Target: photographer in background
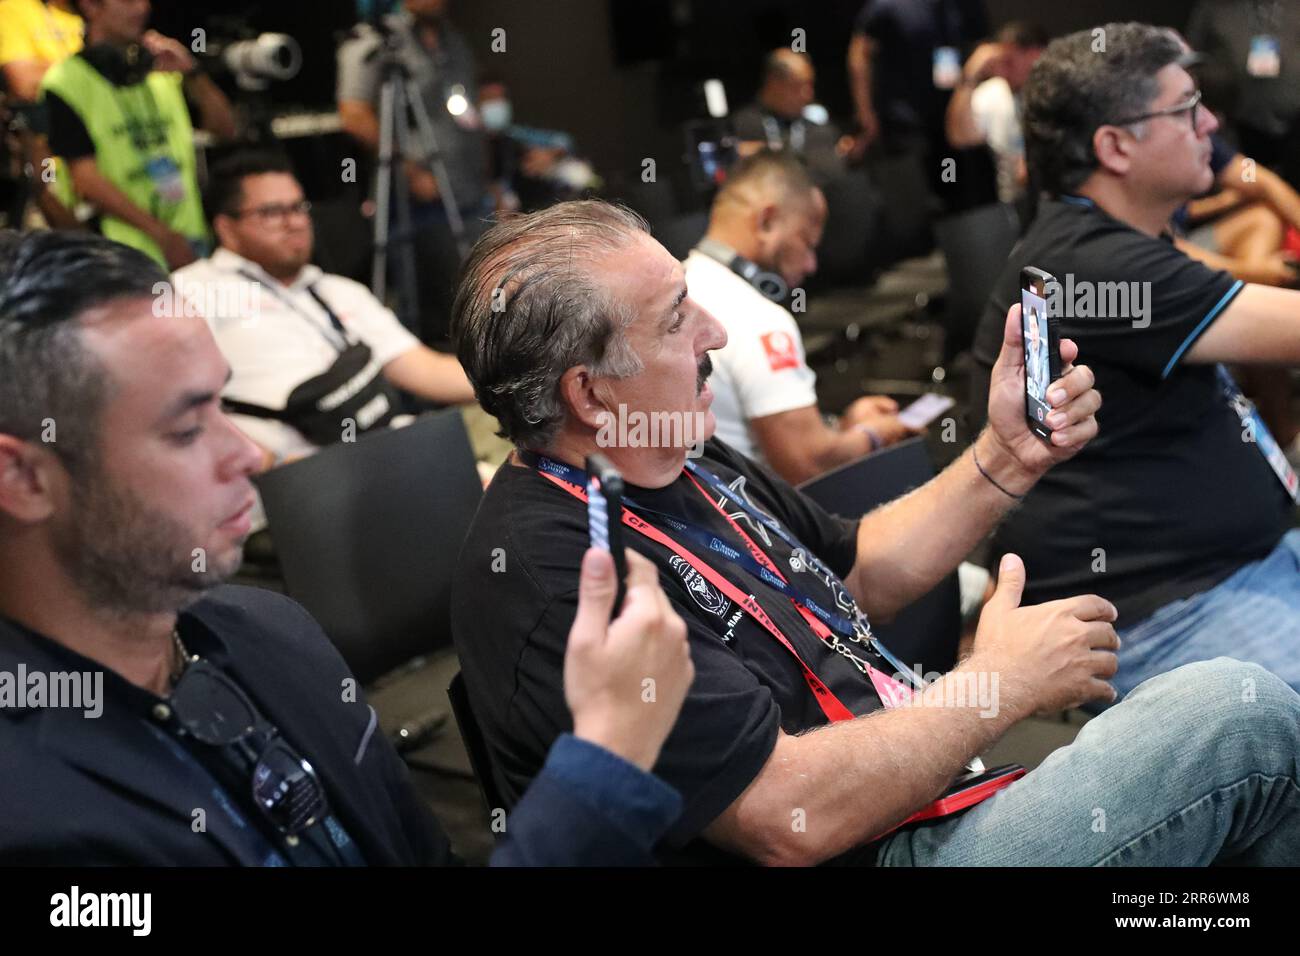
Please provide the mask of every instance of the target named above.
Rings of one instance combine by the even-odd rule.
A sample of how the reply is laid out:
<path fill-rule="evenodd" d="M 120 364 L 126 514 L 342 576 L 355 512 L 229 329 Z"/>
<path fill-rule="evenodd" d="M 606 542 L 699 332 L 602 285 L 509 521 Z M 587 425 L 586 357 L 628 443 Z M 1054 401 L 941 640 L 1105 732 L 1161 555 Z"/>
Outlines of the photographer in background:
<path fill-rule="evenodd" d="M 477 68 L 467 41 L 448 21 L 446 0 L 406 0 L 401 11 L 382 18 L 381 31 L 366 23 L 338 51 L 338 107 L 343 130 L 372 153 L 378 153 L 381 126 L 380 109 L 385 43 L 389 41 L 405 74 L 415 80 L 445 166 L 453 200 L 463 220 L 467 243 L 474 240 L 490 207 L 487 177 L 488 156 L 482 120 L 479 115 Z M 421 339 L 432 346 L 446 341 L 455 278 L 461 259 L 449 221 L 441 184 L 425 164 L 429 157 L 407 156 L 404 168 L 410 195 L 416 259 Z"/>
<path fill-rule="evenodd" d="M 189 263 L 208 250 L 208 235 L 196 175 L 196 157 L 187 98 L 196 104 L 200 127 L 219 139 L 233 139 L 236 124 L 230 103 L 210 78 L 199 72 L 192 54 L 178 41 L 144 29 L 150 14 L 150 0 L 81 0 L 80 9 L 86 21 L 85 49 L 50 68 L 41 80 L 42 99 L 48 112 L 50 150 L 67 162 L 77 195 L 98 207 L 98 229 L 104 236 L 139 249 L 173 270 Z"/>
<path fill-rule="evenodd" d="M 82 48 L 83 22 L 71 8 L 71 0 L 0 0 L 0 72 L 3 76 L 5 93 L 0 103 L 0 117 L 7 134 L 4 150 L 9 167 L 4 174 L 16 188 L 8 219 L 15 228 L 29 224 L 26 207 L 29 191 L 46 223 L 52 228 L 76 228 L 78 224 L 72 210 L 75 200 L 66 166 L 59 161 L 53 166 L 53 182 L 46 173 L 49 155 L 44 112 L 37 104 L 41 80 L 49 68 Z"/>

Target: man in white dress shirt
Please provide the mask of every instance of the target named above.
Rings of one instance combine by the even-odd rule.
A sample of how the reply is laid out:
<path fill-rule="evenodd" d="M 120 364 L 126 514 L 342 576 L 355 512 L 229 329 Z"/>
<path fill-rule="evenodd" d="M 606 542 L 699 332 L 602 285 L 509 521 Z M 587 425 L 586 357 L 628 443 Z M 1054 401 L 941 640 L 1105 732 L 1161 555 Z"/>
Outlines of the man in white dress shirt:
<path fill-rule="evenodd" d="M 234 155 L 213 168 L 205 204 L 220 246 L 212 256 L 173 273 L 174 292 L 207 319 L 233 374 L 222 393 L 239 427 L 265 450 L 265 468 L 306 454 L 342 437 L 349 421 L 357 432 L 388 423 L 396 412 L 393 385 L 437 404 L 472 403 L 473 391 L 456 358 L 426 348 L 366 287 L 350 279 L 325 273 L 310 263 L 314 236 L 309 204 L 287 161 L 273 153 L 248 152 Z"/>

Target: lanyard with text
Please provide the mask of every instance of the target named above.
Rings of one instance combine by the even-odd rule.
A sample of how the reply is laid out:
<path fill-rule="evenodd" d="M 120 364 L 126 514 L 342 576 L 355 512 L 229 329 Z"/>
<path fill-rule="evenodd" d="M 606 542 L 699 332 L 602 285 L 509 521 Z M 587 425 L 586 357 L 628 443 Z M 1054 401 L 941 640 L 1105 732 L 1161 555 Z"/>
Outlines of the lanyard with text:
<path fill-rule="evenodd" d="M 634 530 L 672 551 L 751 616 L 795 658 L 816 701 L 830 722 L 856 719 L 854 715 L 811 670 L 785 635 L 756 600 L 660 530 L 625 508 L 622 521 Z M 894 826 L 871 839 L 879 839 L 907 824 L 951 815 L 982 802 L 1025 773 L 1021 767 L 1018 772 L 1001 775 L 936 799 Z M 546 457 L 529 455 L 520 455 L 545 478 L 582 501 L 587 501 L 587 477 L 584 471 Z M 884 706 L 891 707 L 904 702 L 911 694 L 910 690 L 860 659 L 850 655 L 867 674 Z M 825 643 L 834 637 L 829 628 L 795 601 L 807 622 Z M 688 461 L 693 483 L 704 493 L 693 477 L 697 474 L 720 485 L 716 477 Z M 756 552 L 758 546 L 723 512 L 733 527 Z M 969 766 L 977 774 L 985 769 L 978 757 Z M 766 526 L 778 530 L 771 518 L 762 517 Z M 728 491 L 725 496 L 740 503 L 740 497 Z M 625 497 L 624 502 L 629 508 L 640 507 Z M 705 494 L 706 499 L 721 511 L 720 506 Z M 781 530 L 783 540 L 793 540 Z"/>
<path fill-rule="evenodd" d="M 849 618 L 824 609 L 788 583 L 769 557 L 732 518 L 718 501 L 713 501 L 694 478 L 702 478 L 722 499 L 733 500 L 746 514 L 783 540 L 792 550 L 800 552 L 813 570 L 828 581 L 839 579 L 811 550 L 805 547 L 776 521 L 748 502 L 744 496 L 729 489 L 714 475 L 688 459 L 686 467 L 694 484 L 722 515 L 747 545 L 751 555 L 735 555 L 734 550 L 719 542 L 726 549 L 723 553 L 790 598 L 807 618 L 808 613 L 814 614 L 823 625 L 859 643 L 866 643 L 900 674 L 907 674 L 915 684 L 918 680 L 911 670 L 899 661 L 872 635 L 869 624 L 845 588 L 845 593 L 852 603 L 854 618 Z M 716 541 L 713 536 L 687 526 L 682 529 L 700 541 L 706 536 Z M 716 547 L 711 541 L 706 543 L 712 551 Z M 814 625 L 814 630 L 820 634 L 821 629 Z"/>
<path fill-rule="evenodd" d="M 1283 450 L 1272 435 L 1255 406 L 1243 393 L 1224 365 L 1216 364 L 1216 372 L 1220 386 L 1229 405 L 1240 418 L 1243 428 L 1243 440 L 1255 444 L 1292 500 L 1296 500 L 1300 483 Z"/>
<path fill-rule="evenodd" d="M 746 593 L 663 532 L 632 512 L 632 507 L 648 511 L 626 497 L 623 522 L 634 530 L 672 551 L 715 587 L 745 611 L 795 658 L 811 691 L 829 721 L 852 719 L 854 715 L 817 676 L 802 658 L 786 636 L 752 595 Z M 845 657 L 869 680 L 885 707 L 896 706 L 912 693 L 901 684 L 845 647 L 828 627 L 797 601 L 790 598 L 816 635 L 833 650 Z M 540 474 L 581 500 L 586 501 L 586 472 L 539 455 L 535 460 L 535 467 Z M 746 543 L 770 565 L 770 560 L 735 523 L 730 522 Z M 773 579 L 784 581 L 773 565 L 770 574 L 761 578 L 775 586 Z M 689 525 L 666 516 L 675 526 L 688 529 Z M 739 553 L 720 542 L 732 554 Z"/>

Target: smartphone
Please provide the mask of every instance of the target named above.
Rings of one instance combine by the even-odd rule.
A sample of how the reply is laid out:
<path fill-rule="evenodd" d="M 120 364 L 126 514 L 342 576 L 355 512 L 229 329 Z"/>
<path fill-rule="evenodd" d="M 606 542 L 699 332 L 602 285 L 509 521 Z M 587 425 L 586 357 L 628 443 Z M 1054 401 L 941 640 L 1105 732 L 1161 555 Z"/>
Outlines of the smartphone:
<path fill-rule="evenodd" d="M 594 454 L 586 458 L 589 536 L 590 545 L 611 552 L 616 569 L 617 589 L 613 615 L 617 615 L 621 609 L 626 592 L 627 567 L 623 535 L 623 499 L 624 483 L 621 475 L 604 455 Z"/>
<path fill-rule="evenodd" d="M 899 421 L 907 427 L 919 430 L 924 428 L 955 404 L 954 398 L 934 393 L 928 393 L 915 400 L 900 412 L 898 416 Z"/>
<path fill-rule="evenodd" d="M 1053 410 L 1047 398 L 1047 389 L 1062 374 L 1059 341 L 1059 320 L 1048 315 L 1048 290 L 1057 282 L 1050 274 L 1032 267 L 1024 267 L 1021 273 L 1022 330 L 1024 342 L 1025 399 L 1027 424 L 1031 432 L 1050 444 L 1052 430 L 1046 423 L 1046 417 Z"/>

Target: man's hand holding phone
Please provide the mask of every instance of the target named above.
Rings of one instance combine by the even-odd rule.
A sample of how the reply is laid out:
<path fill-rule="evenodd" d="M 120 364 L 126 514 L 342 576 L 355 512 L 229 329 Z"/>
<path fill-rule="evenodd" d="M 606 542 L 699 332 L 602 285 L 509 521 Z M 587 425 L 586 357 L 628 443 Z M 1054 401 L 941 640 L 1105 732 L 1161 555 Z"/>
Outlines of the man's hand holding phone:
<path fill-rule="evenodd" d="M 1093 372 L 1086 366 L 1073 364 L 1080 351 L 1072 339 L 1060 339 L 1061 374 L 1046 389 L 1046 399 L 1052 411 L 1045 416 L 1045 423 L 1051 430 L 1050 442 L 1044 441 L 1031 431 L 1026 415 L 1026 377 L 1024 342 L 1021 320 L 1021 305 L 1017 302 L 1008 312 L 1004 329 L 1004 341 L 991 375 L 988 408 L 989 434 L 1002 450 L 1014 459 L 1031 483 L 1053 466 L 1072 457 L 1097 435 L 1096 411 L 1101 407 L 1102 397 L 1095 389 Z"/>

